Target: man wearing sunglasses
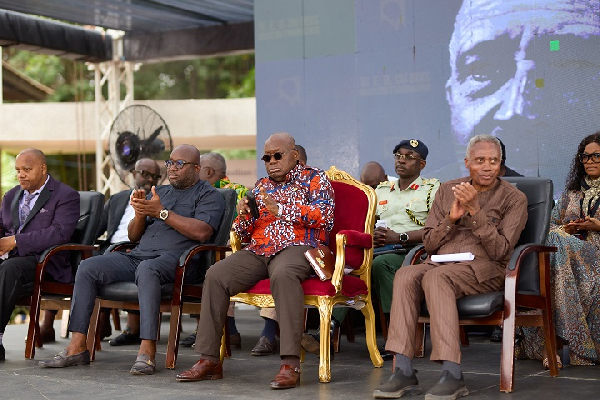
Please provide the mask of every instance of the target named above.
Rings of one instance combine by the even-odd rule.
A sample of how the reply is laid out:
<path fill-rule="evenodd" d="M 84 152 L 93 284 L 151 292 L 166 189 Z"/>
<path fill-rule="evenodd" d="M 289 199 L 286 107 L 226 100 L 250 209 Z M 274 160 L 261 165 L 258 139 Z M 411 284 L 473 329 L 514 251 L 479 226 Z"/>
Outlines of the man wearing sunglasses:
<path fill-rule="evenodd" d="M 146 196 L 145 190 L 134 190 L 130 201 L 135 213 L 128 227 L 129 240 L 140 243 L 129 253 L 111 252 L 81 261 L 76 276 L 68 330 L 73 333 L 70 345 L 53 359 L 40 362 L 40 366 L 58 368 L 89 364 L 91 355 L 87 349 L 86 340 L 89 324 L 99 286 L 121 281 L 133 281 L 137 283 L 140 309 L 140 333 L 141 343 L 137 358 L 129 373 L 136 375 L 149 375 L 155 372 L 156 341 L 159 325 L 159 310 L 162 284 L 173 282 L 179 258 L 184 251 L 196 244 L 209 241 L 217 229 L 225 207 L 225 202 L 218 190 L 199 178 L 199 151 L 192 145 L 181 145 L 172 150 L 170 159 L 165 162 L 168 178 L 171 184 L 151 188 L 151 193 Z"/>
<path fill-rule="evenodd" d="M 130 199 L 133 189 L 126 189 L 112 196 L 106 201 L 98 230 L 99 236 L 106 232 L 106 239 L 96 242 L 101 245 L 98 254 L 103 254 L 110 245 L 124 241 L 128 241 L 128 225 L 134 215 L 134 210 L 130 203 Z M 159 183 L 161 177 L 160 168 L 156 161 L 148 158 L 142 158 L 135 163 L 134 170 L 131 171 L 133 178 L 135 190 L 144 190 L 147 196 L 151 192 L 151 188 Z M 118 346 L 139 343 L 139 312 L 128 312 L 127 325 L 126 329 L 108 343 L 112 346 Z M 97 330 L 101 339 L 111 335 L 109 309 L 102 309 Z"/>
<path fill-rule="evenodd" d="M 331 184 L 323 171 L 299 163 L 294 138 L 286 133 L 276 133 L 268 138 L 265 143 L 263 159 L 268 176 L 257 181 L 256 188 L 252 190 L 258 210 L 258 218 L 252 216 L 247 197 L 239 201 L 237 207 L 238 215 L 234 222 L 233 228 L 243 242 L 251 243 L 242 250 L 232 254 L 209 269 L 204 282 L 201 313 L 195 349 L 201 354 L 200 359 L 192 368 L 177 375 L 178 381 L 194 381 L 223 378 L 223 372 L 219 357 L 221 337 L 226 319 L 230 296 L 249 289 L 260 280 L 270 278 L 280 330 L 281 369 L 269 386 L 274 389 L 285 389 L 297 387 L 300 377 L 301 338 L 304 327 L 304 295 L 301 283 L 311 275 L 312 270 L 303 253 L 325 242 L 333 226 L 334 194 Z"/>

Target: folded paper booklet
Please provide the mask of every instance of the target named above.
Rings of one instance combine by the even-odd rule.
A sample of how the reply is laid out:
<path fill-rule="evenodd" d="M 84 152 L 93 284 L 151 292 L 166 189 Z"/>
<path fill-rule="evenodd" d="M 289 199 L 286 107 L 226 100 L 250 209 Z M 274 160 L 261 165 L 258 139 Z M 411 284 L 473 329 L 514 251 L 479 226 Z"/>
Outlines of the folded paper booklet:
<path fill-rule="evenodd" d="M 438 255 L 431 255 L 431 261 L 440 263 L 447 262 L 471 261 L 475 258 L 472 253 L 468 252 L 469 253 L 457 253 Z"/>
<path fill-rule="evenodd" d="M 335 268 L 335 256 L 330 249 L 326 246 L 317 246 L 319 247 L 309 250 L 307 250 L 304 254 L 307 259 L 317 275 L 321 281 L 329 280 L 332 276 Z"/>

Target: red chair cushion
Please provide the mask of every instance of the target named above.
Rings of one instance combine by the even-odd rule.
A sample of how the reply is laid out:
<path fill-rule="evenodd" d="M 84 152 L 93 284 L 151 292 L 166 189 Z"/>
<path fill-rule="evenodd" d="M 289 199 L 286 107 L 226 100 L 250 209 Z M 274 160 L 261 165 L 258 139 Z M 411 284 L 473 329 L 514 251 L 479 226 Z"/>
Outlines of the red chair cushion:
<path fill-rule="evenodd" d="M 303 282 L 302 285 L 305 295 L 333 296 L 336 294 L 335 289 L 329 280 L 327 281 L 321 281 L 316 277 L 311 277 Z M 350 275 L 344 275 L 342 283 L 342 295 L 349 297 L 353 297 L 359 295 L 366 295 L 368 291 L 366 284 L 358 277 Z M 263 279 L 245 293 L 260 294 L 271 294 L 270 287 L 270 279 Z"/>

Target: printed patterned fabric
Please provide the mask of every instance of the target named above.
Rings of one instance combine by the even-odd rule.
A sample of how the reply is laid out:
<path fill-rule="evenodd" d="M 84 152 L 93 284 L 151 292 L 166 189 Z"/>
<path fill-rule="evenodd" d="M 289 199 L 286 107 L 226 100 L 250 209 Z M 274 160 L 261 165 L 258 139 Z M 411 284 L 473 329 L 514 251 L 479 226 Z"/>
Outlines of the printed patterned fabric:
<path fill-rule="evenodd" d="M 243 216 L 238 216 L 234 222 L 233 228 L 242 241 L 251 243 L 245 249 L 260 255 L 271 256 L 289 246 L 298 245 L 307 245 L 315 247 L 321 244 L 327 244 L 328 233 L 332 230 L 334 219 L 334 192 L 330 182 L 323 171 L 318 169 L 298 165 L 286 175 L 286 182 L 278 183 L 267 177 L 258 180 L 253 191 L 256 197 L 260 217 L 255 219 L 249 215 Z M 282 205 L 281 217 L 277 218 L 268 211 L 258 191 L 261 186 L 265 188 L 268 194 L 278 203 Z"/>
<path fill-rule="evenodd" d="M 551 282 L 553 295 L 555 328 L 557 336 L 568 342 L 571 365 L 591 365 L 600 363 L 600 232 L 589 231 L 586 240 L 581 240 L 574 236 L 568 234 L 560 228 L 564 224 L 581 217 L 581 192 L 564 192 L 553 210 L 550 230 L 547 241 L 548 245 L 557 247 L 558 251 L 551 254 Z M 544 343 L 542 328 L 521 328 L 524 338 L 517 347 L 517 356 L 541 360 Z M 600 218 L 600 212 L 596 211 L 595 218 Z"/>
<path fill-rule="evenodd" d="M 216 182 L 215 181 L 214 187 L 218 188 L 227 189 L 232 189 L 236 191 L 237 195 L 237 199 L 239 200 L 245 196 L 248 190 L 244 185 L 236 183 L 231 182 L 227 176 L 224 177 L 224 178 Z"/>

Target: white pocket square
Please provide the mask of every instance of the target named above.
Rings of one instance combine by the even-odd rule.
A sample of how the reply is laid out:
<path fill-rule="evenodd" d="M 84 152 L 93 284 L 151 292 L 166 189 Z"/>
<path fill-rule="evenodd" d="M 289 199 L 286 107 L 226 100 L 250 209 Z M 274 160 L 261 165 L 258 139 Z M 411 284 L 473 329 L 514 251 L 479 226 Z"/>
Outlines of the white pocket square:
<path fill-rule="evenodd" d="M 43 208 L 41 208 L 40 211 L 40 213 L 44 213 L 48 211 L 47 209 Z"/>

